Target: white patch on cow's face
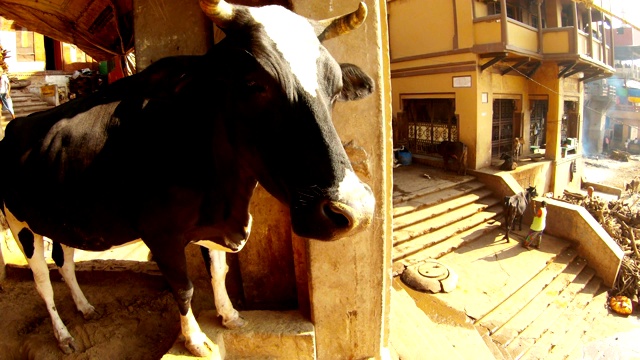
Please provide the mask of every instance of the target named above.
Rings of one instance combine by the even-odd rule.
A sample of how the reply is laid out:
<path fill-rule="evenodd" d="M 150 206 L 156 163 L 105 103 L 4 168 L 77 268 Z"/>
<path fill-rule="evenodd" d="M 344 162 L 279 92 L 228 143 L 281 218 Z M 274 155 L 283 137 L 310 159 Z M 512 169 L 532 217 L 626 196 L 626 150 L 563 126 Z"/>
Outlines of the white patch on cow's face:
<path fill-rule="evenodd" d="M 317 76 L 317 60 L 320 56 L 320 44 L 310 23 L 304 18 L 298 15 L 292 13 L 279 6 L 266 6 L 258 8 L 249 8 L 254 19 L 259 23 L 263 25 L 268 36 L 274 41 L 278 49 L 290 65 L 292 72 L 300 82 L 302 86 L 311 96 L 316 97 L 319 86 Z"/>
<path fill-rule="evenodd" d="M 375 199 L 368 187 L 364 185 L 352 170 L 346 170 L 345 176 L 338 186 L 339 198 L 338 200 L 353 207 L 357 205 L 358 210 L 365 210 L 372 211 L 375 205 Z"/>

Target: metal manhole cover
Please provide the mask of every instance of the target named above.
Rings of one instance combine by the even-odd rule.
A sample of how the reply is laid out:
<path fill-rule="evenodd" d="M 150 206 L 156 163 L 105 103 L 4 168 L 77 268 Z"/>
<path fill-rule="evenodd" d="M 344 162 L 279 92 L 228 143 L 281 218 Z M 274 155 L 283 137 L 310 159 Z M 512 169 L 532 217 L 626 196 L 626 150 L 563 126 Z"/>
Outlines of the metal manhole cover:
<path fill-rule="evenodd" d="M 425 277 L 437 279 L 445 279 L 448 275 L 448 271 L 445 266 L 441 264 L 436 262 L 431 261 L 423 264 L 419 266 L 418 270 L 419 274 Z"/>

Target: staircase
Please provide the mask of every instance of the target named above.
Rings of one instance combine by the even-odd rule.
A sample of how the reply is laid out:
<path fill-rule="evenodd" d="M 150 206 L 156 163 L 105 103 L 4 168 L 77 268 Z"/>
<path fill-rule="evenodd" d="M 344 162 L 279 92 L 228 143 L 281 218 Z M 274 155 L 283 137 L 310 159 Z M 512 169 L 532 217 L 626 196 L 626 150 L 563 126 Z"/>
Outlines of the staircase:
<path fill-rule="evenodd" d="M 35 94 L 31 93 L 26 90 L 13 90 L 11 94 L 14 110 L 16 117 L 26 116 L 32 113 L 52 108 L 55 107 L 40 99 L 40 97 Z M 4 129 L 5 125 L 11 120 L 11 116 L 8 110 L 3 108 L 0 117 L 0 123 Z"/>
<path fill-rule="evenodd" d="M 503 241 L 504 229 L 501 225 L 502 209 L 501 199 L 495 196 L 480 182 L 471 176 L 458 176 L 436 169 L 415 165 L 394 170 L 393 255 L 394 269 L 398 272 L 425 259 L 436 259 L 459 276 L 456 289 L 451 292 L 434 294 L 415 291 L 401 282 L 400 277 L 394 278 L 394 287 L 404 289 L 436 325 L 427 330 L 444 336 L 455 350 L 456 354 L 450 352 L 431 354 L 430 358 L 495 359 L 581 359 L 584 345 L 593 338 L 589 335 L 594 320 L 607 316 L 606 291 L 598 277 L 567 240 L 544 234 L 540 250 L 529 251 L 519 246 L 519 242 L 527 235 L 529 224 L 523 224 L 522 231 L 512 231 L 511 242 Z"/>

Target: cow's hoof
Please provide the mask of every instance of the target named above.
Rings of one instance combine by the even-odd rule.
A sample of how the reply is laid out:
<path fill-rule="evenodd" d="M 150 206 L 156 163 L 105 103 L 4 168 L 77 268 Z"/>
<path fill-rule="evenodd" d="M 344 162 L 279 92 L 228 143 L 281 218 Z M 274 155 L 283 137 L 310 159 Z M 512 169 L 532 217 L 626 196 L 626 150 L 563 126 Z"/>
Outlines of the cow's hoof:
<path fill-rule="evenodd" d="M 237 329 L 242 327 L 246 325 L 246 321 L 239 315 L 233 319 L 227 320 L 223 320 L 222 325 L 228 329 Z"/>
<path fill-rule="evenodd" d="M 205 357 L 210 358 L 217 347 L 215 345 L 204 333 L 200 332 L 201 333 L 194 334 L 187 340 L 185 342 L 185 346 L 189 351 L 192 354 L 197 357 Z"/>
<path fill-rule="evenodd" d="M 97 311 L 95 309 L 92 305 L 90 308 L 83 312 L 83 318 L 86 320 L 95 320 L 100 318 L 101 316 L 101 314 Z"/>
<path fill-rule="evenodd" d="M 73 337 L 69 337 L 67 338 L 61 339 L 58 345 L 61 350 L 64 354 L 70 354 L 74 353 L 77 349 L 74 338 Z"/>

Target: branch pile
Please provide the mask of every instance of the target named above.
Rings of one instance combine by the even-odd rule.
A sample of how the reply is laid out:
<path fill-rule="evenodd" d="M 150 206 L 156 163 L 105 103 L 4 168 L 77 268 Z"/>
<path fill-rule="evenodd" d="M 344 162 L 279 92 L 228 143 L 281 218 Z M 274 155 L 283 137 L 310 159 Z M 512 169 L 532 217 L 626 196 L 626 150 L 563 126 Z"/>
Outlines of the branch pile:
<path fill-rule="evenodd" d="M 640 195 L 631 193 L 616 200 L 607 201 L 596 196 L 591 196 L 565 191 L 560 200 L 584 207 L 601 225 L 604 229 L 616 242 L 624 252 L 622 264 L 614 287 L 611 292 L 611 296 L 622 295 L 634 300 L 637 294 L 640 294 L 640 218 Z"/>

